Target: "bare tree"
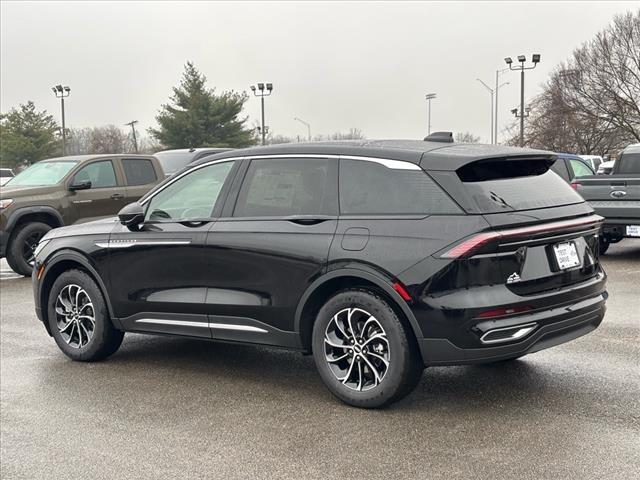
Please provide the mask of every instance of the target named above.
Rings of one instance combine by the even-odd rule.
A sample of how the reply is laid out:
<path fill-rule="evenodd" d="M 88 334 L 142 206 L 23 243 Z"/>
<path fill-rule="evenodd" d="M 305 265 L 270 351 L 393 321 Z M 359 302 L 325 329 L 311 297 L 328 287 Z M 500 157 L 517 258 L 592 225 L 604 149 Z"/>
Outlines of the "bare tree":
<path fill-rule="evenodd" d="M 114 125 L 103 126 L 90 128 L 71 129 L 68 142 L 68 148 L 69 154 L 84 154 L 123 153 L 133 153 L 135 149 L 131 136 L 120 128 Z"/>
<path fill-rule="evenodd" d="M 626 134 L 640 142 L 640 9 L 635 12 L 630 12 L 614 17 L 612 24 L 597 34 L 595 38 L 579 47 L 567 62 L 561 65 L 558 74 L 563 80 L 566 86 L 564 100 L 570 109 L 591 122 L 604 122 L 620 130 L 622 135 Z"/>
<path fill-rule="evenodd" d="M 481 139 L 479 136 L 475 136 L 470 132 L 458 132 L 460 133 L 456 133 L 454 138 L 456 142 L 463 143 L 479 143 Z"/>

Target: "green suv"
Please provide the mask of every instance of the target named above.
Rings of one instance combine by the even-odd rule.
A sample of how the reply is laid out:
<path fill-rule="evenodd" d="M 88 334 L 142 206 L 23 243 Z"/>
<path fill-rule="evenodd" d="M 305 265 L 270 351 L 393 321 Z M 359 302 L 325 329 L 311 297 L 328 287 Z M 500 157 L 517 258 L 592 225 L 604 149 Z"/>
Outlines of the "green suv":
<path fill-rule="evenodd" d="M 56 158 L 40 161 L 21 172 L 0 188 L 0 258 L 6 256 L 9 266 L 16 272 L 25 276 L 31 274 L 34 252 L 40 238 L 52 228 L 91 221 L 115 215 L 124 205 L 136 201 L 164 177 L 164 173 L 157 159 L 153 156 L 139 155 L 84 155 Z"/>

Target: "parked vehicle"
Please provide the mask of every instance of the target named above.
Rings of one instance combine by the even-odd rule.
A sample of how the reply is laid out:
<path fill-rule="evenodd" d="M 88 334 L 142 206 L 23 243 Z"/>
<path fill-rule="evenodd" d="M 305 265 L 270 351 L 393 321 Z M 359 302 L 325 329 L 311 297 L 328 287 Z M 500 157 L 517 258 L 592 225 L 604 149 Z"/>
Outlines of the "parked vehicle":
<path fill-rule="evenodd" d="M 11 178 L 13 178 L 14 174 L 12 170 L 8 168 L 0 168 L 0 186 L 4 186 Z"/>
<path fill-rule="evenodd" d="M 191 163 L 207 156 L 228 151 L 233 149 L 227 148 L 192 148 L 190 149 L 178 149 L 161 151 L 154 154 L 161 164 L 166 176 L 170 176 L 179 171 Z"/>
<path fill-rule="evenodd" d="M 611 160 L 609 161 L 605 161 L 601 163 L 597 170 L 597 174 L 600 175 L 610 175 L 612 172 L 614 168 L 615 162 L 615 160 Z"/>
<path fill-rule="evenodd" d="M 137 155 L 85 155 L 56 158 L 41 161 L 29 167 L 11 179 L 0 191 L 0 258 L 6 256 L 9 266 L 16 272 L 23 275 L 31 275 L 34 249 L 43 235 L 53 228 L 112 216 L 128 203 L 138 199 L 165 177 L 157 159 L 151 156 Z"/>
<path fill-rule="evenodd" d="M 598 155 L 579 155 L 582 159 L 588 163 L 591 168 L 596 172 L 599 167 L 599 166 L 603 161 L 602 157 Z"/>
<path fill-rule="evenodd" d="M 569 341 L 596 329 L 605 314 L 605 275 L 598 261 L 597 233 L 602 220 L 574 190 L 549 169 L 556 156 L 548 152 L 505 147 L 441 143 L 432 141 L 364 141 L 279 145 L 228 152 L 196 162 L 120 212 L 118 222 L 113 219 L 53 230 L 39 242 L 33 279 L 37 315 L 63 352 L 74 361 L 94 361 L 116 352 L 125 332 L 162 334 L 285 347 L 312 354 L 322 379 L 335 396 L 356 407 L 380 407 L 403 397 L 416 386 L 425 365 L 450 365 L 506 361 Z"/>
<path fill-rule="evenodd" d="M 612 243 L 616 243 L 625 238 L 640 238 L 640 144 L 633 144 L 625 148 L 615 163 L 611 174 L 605 177 L 601 176 L 582 177 L 574 181 L 577 190 L 591 205 L 597 213 L 605 218 L 600 237 L 600 251 L 603 255 Z"/>
<path fill-rule="evenodd" d="M 590 165 L 584 159 L 577 155 L 563 153 L 559 153 L 555 162 L 550 168 L 563 178 L 567 182 L 573 185 L 572 182 L 575 177 L 596 175 L 594 171 Z"/>

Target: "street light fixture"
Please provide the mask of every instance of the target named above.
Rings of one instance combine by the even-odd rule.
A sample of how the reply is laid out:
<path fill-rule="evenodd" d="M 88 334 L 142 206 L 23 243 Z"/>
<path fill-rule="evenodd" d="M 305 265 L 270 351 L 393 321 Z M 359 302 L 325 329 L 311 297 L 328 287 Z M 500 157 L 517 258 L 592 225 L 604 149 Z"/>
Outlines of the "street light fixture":
<path fill-rule="evenodd" d="M 429 93 L 425 95 L 425 97 L 428 102 L 428 136 L 431 132 L 431 100 L 436 98 L 436 94 L 434 93 Z"/>
<path fill-rule="evenodd" d="M 261 97 L 261 127 L 259 131 L 261 135 L 262 139 L 262 145 L 265 145 L 266 141 L 266 133 L 267 129 L 265 126 L 264 96 L 268 96 L 272 93 L 273 87 L 273 83 L 266 83 L 266 90 L 265 87 L 265 83 L 258 83 L 256 88 L 253 84 L 250 87 L 255 97 Z"/>
<path fill-rule="evenodd" d="M 498 85 L 496 81 L 496 88 L 494 89 L 490 88 L 485 82 L 478 78 L 475 79 L 482 84 L 491 95 L 491 101 L 490 105 L 491 115 L 490 131 L 491 135 L 491 144 L 497 143 L 497 121 L 495 124 L 495 131 L 494 128 L 494 92 L 496 97 L 496 118 L 497 116 L 497 101 L 498 91 L 501 87 L 510 83 L 511 82 L 505 82 L 499 85 Z M 496 78 L 497 81 L 497 75 Z"/>
<path fill-rule="evenodd" d="M 303 120 L 297 117 L 294 117 L 294 121 L 295 120 L 301 123 L 307 127 L 308 135 L 308 141 L 311 141 L 311 135 L 310 124 Z"/>
<path fill-rule="evenodd" d="M 134 120 L 130 122 L 123 125 L 127 126 L 131 126 L 132 131 L 134 146 L 135 153 L 138 153 L 138 148 L 136 135 L 135 124 L 139 122 L 136 120 Z"/>
<path fill-rule="evenodd" d="M 525 110 L 524 101 L 524 80 L 525 70 L 534 69 L 540 61 L 540 54 L 532 54 L 532 61 L 533 65 L 529 67 L 525 66 L 526 56 L 520 54 L 517 58 L 520 65 L 513 66 L 510 56 L 504 59 L 510 70 L 520 70 L 521 74 L 520 110 L 520 114 L 519 116 L 515 113 L 518 119 L 520 117 L 520 146 L 524 148 L 524 119 L 528 114 L 528 110 Z"/>
<path fill-rule="evenodd" d="M 56 98 L 60 98 L 61 102 L 62 129 L 62 156 L 65 156 L 66 140 L 65 113 L 64 99 L 70 95 L 70 90 L 71 90 L 69 86 L 63 86 L 59 84 L 51 88 L 53 91 Z"/>

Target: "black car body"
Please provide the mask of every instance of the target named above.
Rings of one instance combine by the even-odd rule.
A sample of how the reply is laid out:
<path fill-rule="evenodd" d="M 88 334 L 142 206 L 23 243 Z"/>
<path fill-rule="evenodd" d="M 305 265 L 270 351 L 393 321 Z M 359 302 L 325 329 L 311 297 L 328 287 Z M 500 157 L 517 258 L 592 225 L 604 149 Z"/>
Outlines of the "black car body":
<path fill-rule="evenodd" d="M 57 336 L 56 327 L 63 328 L 52 303 L 61 275 L 73 268 L 84 272 L 96 283 L 114 330 L 176 335 L 286 347 L 316 354 L 314 326 L 337 296 L 343 305 L 355 305 L 348 315 L 374 311 L 380 323 L 368 335 L 378 338 L 396 328 L 383 317 L 394 317 L 406 332 L 392 354 L 418 372 L 425 365 L 455 365 L 512 359 L 574 339 L 595 329 L 605 316 L 606 277 L 598 261 L 597 233 L 602 220 L 574 190 L 549 169 L 556 157 L 548 152 L 501 147 L 416 141 L 365 141 L 272 146 L 223 153 L 197 162 L 162 183 L 120 217 L 128 226 L 114 219 L 50 231 L 38 248 L 33 278 L 37 315 L 67 354 L 75 358 Z M 360 381 L 348 379 L 332 388 L 329 370 L 318 367 L 333 393 L 356 406 L 379 406 L 407 394 L 418 373 L 403 377 L 377 400 L 365 396 L 384 382 L 366 380 L 373 367 L 359 367 Z M 334 326 L 325 328 L 325 347 L 330 350 L 330 338 L 356 335 L 354 331 L 372 326 L 346 327 L 336 312 Z M 212 205 L 201 207 L 200 187 L 180 188 L 198 180 L 217 191 Z M 392 355 L 373 339 L 371 355 Z M 187 212 L 179 199 L 185 189 L 189 191 Z M 340 363 L 337 353 L 326 351 L 327 361 Z M 331 363 L 336 379 L 345 372 Z M 341 346 L 351 356 L 357 347 Z M 415 353 L 415 357 L 403 357 L 405 349 Z M 82 339 L 68 338 L 82 347 Z"/>

